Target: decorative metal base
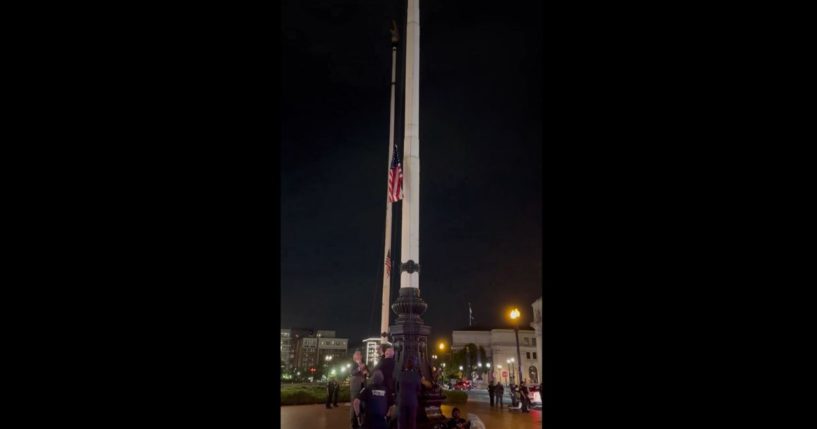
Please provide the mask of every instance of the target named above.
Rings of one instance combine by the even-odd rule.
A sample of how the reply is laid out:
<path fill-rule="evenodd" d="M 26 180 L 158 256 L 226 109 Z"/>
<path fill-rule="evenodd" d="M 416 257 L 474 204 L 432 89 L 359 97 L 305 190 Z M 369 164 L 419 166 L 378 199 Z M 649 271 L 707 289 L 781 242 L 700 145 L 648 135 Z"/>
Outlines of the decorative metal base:
<path fill-rule="evenodd" d="M 418 288 L 401 288 L 397 299 L 391 307 L 398 317 L 394 325 L 390 326 L 391 335 L 395 350 L 395 359 L 398 370 L 404 367 L 405 358 L 411 357 L 424 378 L 432 383 L 431 389 L 423 386 L 420 399 L 420 410 L 418 414 L 418 428 L 431 428 L 444 420 L 440 407 L 445 398 L 432 373 L 427 347 L 428 338 L 431 327 L 424 324 L 420 316 L 425 312 L 428 306 L 422 299 Z"/>

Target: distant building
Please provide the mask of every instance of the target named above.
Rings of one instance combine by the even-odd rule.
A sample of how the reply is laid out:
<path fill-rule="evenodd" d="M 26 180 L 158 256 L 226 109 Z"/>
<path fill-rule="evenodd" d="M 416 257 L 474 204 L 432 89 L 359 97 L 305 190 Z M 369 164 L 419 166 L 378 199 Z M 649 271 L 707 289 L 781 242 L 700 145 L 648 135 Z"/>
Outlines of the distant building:
<path fill-rule="evenodd" d="M 318 342 L 317 337 L 301 337 L 297 342 L 295 366 L 299 368 L 316 368 L 318 361 L 318 353 L 317 346 Z"/>
<path fill-rule="evenodd" d="M 543 347 L 542 342 L 542 297 L 540 297 L 532 303 L 533 317 L 533 321 L 531 322 L 531 326 L 535 330 L 538 361 L 539 368 L 543 369 L 543 360 L 542 351 Z"/>
<path fill-rule="evenodd" d="M 332 360 L 344 360 L 348 350 L 348 338 L 335 338 L 336 332 L 332 330 L 322 330 L 294 328 L 281 330 L 281 361 L 283 369 L 292 369 L 296 368 L 303 369 L 314 368 L 318 369 L 327 363 L 326 356 L 332 356 Z"/>
<path fill-rule="evenodd" d="M 295 351 L 292 346 L 291 329 L 281 329 L 280 344 L 280 351 L 281 367 L 282 371 L 289 370 L 292 368 L 295 360 Z"/>
<path fill-rule="evenodd" d="M 451 351 L 461 351 L 466 345 L 471 343 L 482 347 L 485 351 L 488 362 L 483 362 L 483 366 L 487 367 L 487 363 L 490 363 L 489 378 L 501 379 L 504 384 L 512 379 L 518 384 L 518 368 L 519 362 L 515 362 L 510 365 L 506 362 L 512 358 L 517 361 L 516 337 L 513 329 L 491 329 L 475 327 L 452 331 Z M 540 383 L 542 367 L 540 363 L 541 346 L 537 340 L 536 331 L 519 329 L 519 350 L 521 355 L 522 375 L 528 382 Z M 478 363 L 473 361 L 472 365 L 475 369 Z M 511 374 L 511 368 L 513 372 L 513 378 Z"/>
<path fill-rule="evenodd" d="M 304 365 L 304 361 L 312 361 L 313 363 L 318 359 L 309 359 L 310 356 L 317 358 L 315 355 L 315 348 L 316 344 L 312 341 L 308 341 L 309 338 L 315 338 L 314 336 L 316 332 L 314 329 L 294 328 L 290 330 L 290 344 L 292 360 L 289 363 L 289 368 L 307 368 L 308 366 Z"/>
<path fill-rule="evenodd" d="M 332 357 L 331 362 L 338 362 L 346 359 L 348 348 L 348 339 L 322 336 L 318 340 L 318 363 L 325 363 L 327 355 Z"/>

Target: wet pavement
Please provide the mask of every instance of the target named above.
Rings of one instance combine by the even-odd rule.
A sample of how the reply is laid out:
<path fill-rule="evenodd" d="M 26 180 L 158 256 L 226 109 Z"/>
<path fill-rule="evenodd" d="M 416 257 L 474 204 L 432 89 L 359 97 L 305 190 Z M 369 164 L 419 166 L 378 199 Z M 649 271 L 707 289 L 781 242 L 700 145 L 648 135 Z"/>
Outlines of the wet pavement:
<path fill-rule="evenodd" d="M 525 429 L 542 427 L 542 410 L 532 410 L 528 413 L 522 413 L 518 411 L 511 411 L 506 408 L 493 408 L 486 402 L 482 402 L 481 392 L 471 392 L 469 396 L 469 400 L 466 404 L 448 405 L 442 405 L 442 413 L 447 417 L 451 417 L 451 411 L 455 406 L 461 410 L 461 415 L 464 419 L 468 413 L 476 414 L 481 420 L 487 429 Z M 281 429 L 340 429 L 351 428 L 349 417 L 350 413 L 349 403 L 342 403 L 338 408 L 326 409 L 324 404 L 281 406 Z"/>

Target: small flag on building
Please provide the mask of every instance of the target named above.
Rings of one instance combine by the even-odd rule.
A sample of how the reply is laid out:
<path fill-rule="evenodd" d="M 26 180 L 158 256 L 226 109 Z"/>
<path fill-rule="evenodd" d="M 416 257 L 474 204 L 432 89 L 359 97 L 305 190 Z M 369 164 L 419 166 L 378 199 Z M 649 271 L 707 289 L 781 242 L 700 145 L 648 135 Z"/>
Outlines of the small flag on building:
<path fill-rule="evenodd" d="M 391 274 L 392 263 L 391 256 L 391 251 L 389 248 L 385 261 L 385 268 L 388 276 L 392 275 Z"/>
<path fill-rule="evenodd" d="M 403 175 L 402 168 L 397 149 L 397 145 L 395 144 L 393 157 L 388 177 L 388 202 L 393 203 L 402 199 L 402 189 Z"/>

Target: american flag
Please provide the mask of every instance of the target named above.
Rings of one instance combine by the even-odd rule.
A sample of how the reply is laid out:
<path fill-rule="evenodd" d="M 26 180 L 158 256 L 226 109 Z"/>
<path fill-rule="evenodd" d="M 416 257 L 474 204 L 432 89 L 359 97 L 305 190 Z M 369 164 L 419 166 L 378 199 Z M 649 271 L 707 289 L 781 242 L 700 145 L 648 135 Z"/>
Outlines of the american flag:
<path fill-rule="evenodd" d="M 397 149 L 397 145 L 395 144 L 393 157 L 388 177 L 388 202 L 393 203 L 402 199 L 402 187 L 403 175 L 402 168 Z"/>
<path fill-rule="evenodd" d="M 385 261 L 385 268 L 388 275 L 390 276 L 391 274 L 392 263 L 391 258 L 391 251 L 389 248 Z"/>

